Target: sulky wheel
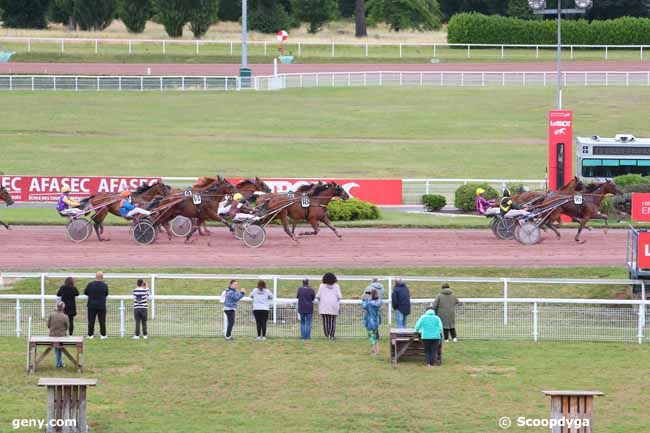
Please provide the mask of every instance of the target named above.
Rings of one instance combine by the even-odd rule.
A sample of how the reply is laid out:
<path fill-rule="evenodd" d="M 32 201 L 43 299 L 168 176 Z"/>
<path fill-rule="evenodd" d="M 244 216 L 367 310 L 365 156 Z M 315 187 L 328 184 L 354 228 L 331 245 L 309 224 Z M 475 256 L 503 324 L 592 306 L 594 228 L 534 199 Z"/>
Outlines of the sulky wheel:
<path fill-rule="evenodd" d="M 266 237 L 266 233 L 263 227 L 255 225 L 249 225 L 244 229 L 243 236 L 243 240 L 244 244 L 251 248 L 257 248 L 261 246 L 265 241 Z"/>
<path fill-rule="evenodd" d="M 171 224 L 171 230 L 174 235 L 178 237 L 185 237 L 189 235 L 193 227 L 193 222 L 188 218 L 180 215 L 175 217 Z"/>
<path fill-rule="evenodd" d="M 89 220 L 82 218 L 72 220 L 68 223 L 66 227 L 67 235 L 68 239 L 74 242 L 82 242 L 86 240 L 91 235 L 92 231 L 92 224 Z"/>
<path fill-rule="evenodd" d="M 236 239 L 241 240 L 243 239 L 244 227 L 242 223 L 234 223 L 232 224 L 233 232 L 232 230 L 233 235 Z"/>
<path fill-rule="evenodd" d="M 497 232 L 496 227 L 499 221 L 499 219 L 497 218 L 491 218 L 490 223 L 490 227 L 495 236 L 498 236 Z"/>
<path fill-rule="evenodd" d="M 133 240 L 138 243 L 144 245 L 148 245 L 152 243 L 156 237 L 157 231 L 153 224 L 149 221 L 145 219 L 136 222 L 133 227 L 132 234 Z"/>
<path fill-rule="evenodd" d="M 510 240 L 514 238 L 514 230 L 516 225 L 516 221 L 510 218 L 503 218 L 499 219 L 495 226 L 495 232 L 498 237 L 503 240 Z"/>
<path fill-rule="evenodd" d="M 515 236 L 517 240 L 521 243 L 525 245 L 533 245 L 538 243 L 541 239 L 541 231 L 539 227 L 535 224 L 531 222 L 526 222 L 516 227 L 515 232 Z"/>

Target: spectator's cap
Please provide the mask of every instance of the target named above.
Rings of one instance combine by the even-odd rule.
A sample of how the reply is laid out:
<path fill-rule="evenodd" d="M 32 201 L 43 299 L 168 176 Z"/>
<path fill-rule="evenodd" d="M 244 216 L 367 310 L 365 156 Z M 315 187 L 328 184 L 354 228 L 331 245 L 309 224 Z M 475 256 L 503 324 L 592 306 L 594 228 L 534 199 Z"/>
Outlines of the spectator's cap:
<path fill-rule="evenodd" d="M 446 289 L 450 288 L 450 285 L 447 283 L 443 283 L 441 287 L 442 289 Z"/>
<path fill-rule="evenodd" d="M 485 193 L 485 189 L 481 188 L 477 188 L 476 191 L 476 196 L 481 195 Z"/>
<path fill-rule="evenodd" d="M 67 193 L 71 192 L 71 190 L 69 186 L 66 185 L 62 187 L 61 190 L 62 193 Z"/>
<path fill-rule="evenodd" d="M 127 197 L 131 196 L 131 192 L 128 190 L 124 190 L 121 192 L 121 196 L 124 198 L 128 198 Z"/>

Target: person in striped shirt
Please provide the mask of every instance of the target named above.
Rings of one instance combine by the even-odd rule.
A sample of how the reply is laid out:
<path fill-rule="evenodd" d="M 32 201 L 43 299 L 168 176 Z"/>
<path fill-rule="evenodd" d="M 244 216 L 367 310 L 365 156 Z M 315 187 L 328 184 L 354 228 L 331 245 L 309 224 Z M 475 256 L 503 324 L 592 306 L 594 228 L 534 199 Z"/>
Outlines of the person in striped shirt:
<path fill-rule="evenodd" d="M 137 279 L 137 287 L 133 290 L 135 327 L 135 334 L 133 339 L 140 339 L 140 325 L 142 325 L 142 334 L 144 339 L 147 339 L 148 298 L 150 294 L 146 282 L 142 279 Z"/>

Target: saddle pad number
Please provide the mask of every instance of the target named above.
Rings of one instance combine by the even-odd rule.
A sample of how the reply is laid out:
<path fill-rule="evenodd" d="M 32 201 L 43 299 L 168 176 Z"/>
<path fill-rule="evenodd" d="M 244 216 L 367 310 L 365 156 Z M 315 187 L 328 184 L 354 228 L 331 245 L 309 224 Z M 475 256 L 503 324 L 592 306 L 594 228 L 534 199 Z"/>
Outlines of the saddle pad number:
<path fill-rule="evenodd" d="M 197 194 L 193 194 L 192 198 L 193 202 L 195 205 L 199 205 L 202 203 L 202 199 L 200 194 L 196 193 Z"/>
<path fill-rule="evenodd" d="M 304 196 L 302 197 L 301 198 L 301 207 L 306 208 L 310 207 L 310 199 L 308 196 Z"/>
<path fill-rule="evenodd" d="M 188 197 L 192 195 L 192 191 L 190 190 L 185 190 L 184 193 L 185 197 Z"/>
<path fill-rule="evenodd" d="M 574 195 L 574 204 L 579 205 L 583 204 L 583 196 L 581 195 Z"/>

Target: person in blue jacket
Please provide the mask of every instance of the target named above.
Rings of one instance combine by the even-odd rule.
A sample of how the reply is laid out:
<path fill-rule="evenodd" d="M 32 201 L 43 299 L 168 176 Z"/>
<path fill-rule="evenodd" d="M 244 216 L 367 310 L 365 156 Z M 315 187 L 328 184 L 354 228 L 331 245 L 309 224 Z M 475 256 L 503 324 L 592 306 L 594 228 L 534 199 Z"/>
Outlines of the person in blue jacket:
<path fill-rule="evenodd" d="M 226 340 L 232 340 L 232 331 L 235 321 L 235 312 L 239 301 L 245 296 L 245 290 L 238 291 L 238 284 L 237 280 L 231 280 L 227 289 L 223 292 L 222 297 L 224 304 L 224 313 L 227 319 L 227 325 L 225 337 Z"/>
<path fill-rule="evenodd" d="M 382 301 L 379 297 L 378 292 L 374 287 L 369 294 L 367 293 L 362 297 L 363 307 L 365 312 L 364 317 L 364 322 L 372 348 L 372 355 L 377 355 L 379 351 L 378 342 L 379 339 L 378 330 L 381 323 L 381 315 L 380 313 Z"/>
<path fill-rule="evenodd" d="M 441 319 L 436 314 L 432 306 L 430 306 L 427 310 L 418 320 L 415 327 L 415 331 L 420 333 L 425 350 L 425 359 L 428 367 L 431 368 L 434 364 L 439 365 L 437 358 L 440 348 L 440 342 L 442 337 L 443 327 Z"/>
<path fill-rule="evenodd" d="M 142 208 L 137 207 L 133 202 L 130 190 L 125 190 L 121 192 L 122 199 L 120 203 L 120 215 L 125 218 L 132 218 L 137 215 L 141 215 L 148 216 L 152 213 Z"/>

